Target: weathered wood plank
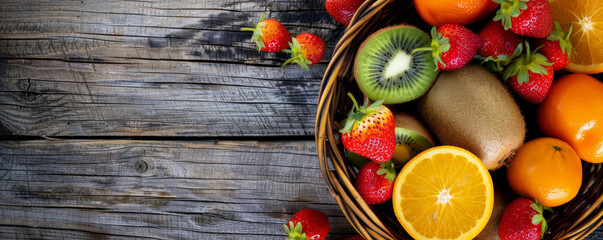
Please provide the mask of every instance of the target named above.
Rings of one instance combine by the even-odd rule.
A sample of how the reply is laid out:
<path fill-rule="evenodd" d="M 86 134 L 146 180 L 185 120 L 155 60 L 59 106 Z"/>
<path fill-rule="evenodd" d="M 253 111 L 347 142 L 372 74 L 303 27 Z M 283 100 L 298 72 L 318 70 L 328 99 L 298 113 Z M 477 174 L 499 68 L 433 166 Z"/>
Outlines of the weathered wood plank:
<path fill-rule="evenodd" d="M 326 212 L 331 222 L 331 239 L 336 239 L 354 232 L 324 184 L 315 155 L 314 141 L 274 142 L 214 142 L 150 141 L 37 140 L 33 141 L 0 141 L 0 239 L 27 238 L 79 238 L 97 239 L 135 237 L 154 239 L 283 239 L 282 225 L 297 211 L 304 208 L 313 208 Z M 143 162 L 147 168 L 136 165 Z"/>
<path fill-rule="evenodd" d="M 343 29 L 324 11 L 324 1 L 289 1 L 285 2 L 223 1 L 31 1 L 7 0 L 0 3 L 0 135 L 53 136 L 312 136 L 314 132 L 314 117 L 320 81 L 332 50 Z M 311 32 L 323 37 L 329 45 L 325 60 L 305 72 L 296 66 L 279 67 L 288 56 L 282 53 L 258 53 L 250 38 L 251 33 L 238 31 L 257 21 L 261 12 L 282 21 L 293 35 L 305 32 Z"/>

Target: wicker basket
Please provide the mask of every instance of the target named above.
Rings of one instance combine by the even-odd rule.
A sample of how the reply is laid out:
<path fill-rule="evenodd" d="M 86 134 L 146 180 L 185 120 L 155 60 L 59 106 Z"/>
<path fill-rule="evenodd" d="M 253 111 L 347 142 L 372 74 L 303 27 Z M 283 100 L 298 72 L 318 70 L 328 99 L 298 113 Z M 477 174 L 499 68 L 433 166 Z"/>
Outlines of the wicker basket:
<path fill-rule="evenodd" d="M 369 207 L 361 198 L 353 186 L 355 171 L 344 156 L 343 148 L 337 131 L 339 127 L 338 122 L 346 117 L 345 115 L 352 105 L 346 95 L 350 91 L 356 96 L 362 96 L 353 77 L 353 67 L 356 52 L 363 40 L 372 33 L 386 26 L 402 23 L 412 24 L 424 30 L 429 30 L 429 26 L 424 23 L 416 13 L 411 0 L 366 0 L 355 15 L 340 41 L 335 48 L 333 56 L 322 81 L 317 112 L 316 125 L 316 141 L 319 161 L 323 176 L 329 190 L 338 203 L 347 219 L 356 230 L 367 239 L 411 239 L 396 219 L 391 206 L 391 202 Z M 582 187 L 578 196 L 568 203 L 556 208 L 554 214 L 548 217 L 549 229 L 543 238 L 550 239 L 582 239 L 597 228 L 603 221 L 603 170 L 602 164 L 583 163 L 584 177 Z"/>

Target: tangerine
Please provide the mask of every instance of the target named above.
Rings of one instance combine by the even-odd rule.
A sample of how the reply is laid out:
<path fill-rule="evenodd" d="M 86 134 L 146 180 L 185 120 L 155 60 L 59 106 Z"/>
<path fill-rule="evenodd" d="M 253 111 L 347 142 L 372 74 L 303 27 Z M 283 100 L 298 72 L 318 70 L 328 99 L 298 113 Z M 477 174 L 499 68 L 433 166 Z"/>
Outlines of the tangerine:
<path fill-rule="evenodd" d="M 588 162 L 595 163 L 599 163 L 603 162 L 603 83 L 593 77 L 583 74 L 568 74 L 554 81 L 545 99 L 538 108 L 537 117 L 537 122 L 540 128 L 545 135 L 558 138 L 568 143 L 578 154 L 580 158 Z"/>
<path fill-rule="evenodd" d="M 498 6 L 498 3 L 496 3 L 491 0 L 414 0 L 414 5 L 417 11 L 423 20 L 430 25 L 438 27 L 447 23 L 452 23 L 462 25 L 467 25 L 482 20 L 495 10 Z"/>
<path fill-rule="evenodd" d="M 507 179 L 514 192 L 532 199 L 538 199 L 545 207 L 555 207 L 568 202 L 576 196 L 580 188 L 582 181 L 582 169 L 581 160 L 569 144 L 559 139 L 547 137 L 532 140 L 525 143 L 521 146 L 507 170 Z"/>

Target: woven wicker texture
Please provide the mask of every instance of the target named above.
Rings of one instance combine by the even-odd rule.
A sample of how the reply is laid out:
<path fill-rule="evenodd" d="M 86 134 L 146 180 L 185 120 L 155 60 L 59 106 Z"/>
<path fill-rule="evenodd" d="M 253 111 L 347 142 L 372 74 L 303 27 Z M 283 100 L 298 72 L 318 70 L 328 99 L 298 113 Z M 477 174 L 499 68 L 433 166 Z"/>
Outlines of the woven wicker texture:
<path fill-rule="evenodd" d="M 353 68 L 356 52 L 362 42 L 372 33 L 384 27 L 396 24 L 404 23 L 417 26 L 427 32 L 429 28 L 416 13 L 411 1 L 405 0 L 367 0 L 359 9 L 334 50 L 334 54 L 322 81 L 317 112 L 316 125 L 316 142 L 320 165 L 326 185 L 347 218 L 357 231 L 367 239 L 411 239 L 396 219 L 392 209 L 391 202 L 370 207 L 364 202 L 354 188 L 355 171 L 346 158 L 339 137 L 339 123 L 351 107 L 351 103 L 346 95 L 349 91 L 356 96 L 362 95 L 353 77 Z M 555 213 L 548 217 L 549 229 L 543 238 L 548 239 L 582 239 L 597 228 L 603 221 L 603 170 L 601 164 L 592 164 L 583 162 L 584 178 L 579 195 L 570 202 L 554 209 Z"/>

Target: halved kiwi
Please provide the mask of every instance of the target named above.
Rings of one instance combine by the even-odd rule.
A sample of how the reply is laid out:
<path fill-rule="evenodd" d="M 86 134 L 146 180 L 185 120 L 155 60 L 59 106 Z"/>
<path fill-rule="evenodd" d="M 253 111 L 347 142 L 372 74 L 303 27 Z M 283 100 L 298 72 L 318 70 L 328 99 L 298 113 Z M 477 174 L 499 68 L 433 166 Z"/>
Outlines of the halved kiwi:
<path fill-rule="evenodd" d="M 361 45 L 355 59 L 354 75 L 361 90 L 370 99 L 375 101 L 383 99 L 385 104 L 392 104 L 405 102 L 413 100 L 424 94 L 433 83 L 439 72 L 430 51 L 419 51 L 412 54 L 413 49 L 430 47 L 431 39 L 426 33 L 410 25 L 398 25 L 382 29 L 370 35 Z"/>
<path fill-rule="evenodd" d="M 394 163 L 395 167 L 401 167 L 405 165 L 408 161 L 421 152 L 430 148 L 434 146 L 427 138 L 415 131 L 405 128 L 399 127 L 395 127 L 396 144 L 392 160 Z"/>

